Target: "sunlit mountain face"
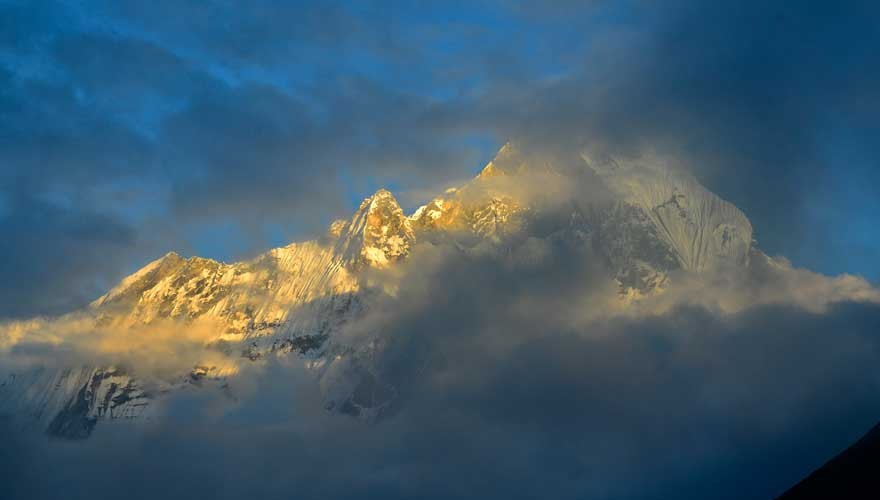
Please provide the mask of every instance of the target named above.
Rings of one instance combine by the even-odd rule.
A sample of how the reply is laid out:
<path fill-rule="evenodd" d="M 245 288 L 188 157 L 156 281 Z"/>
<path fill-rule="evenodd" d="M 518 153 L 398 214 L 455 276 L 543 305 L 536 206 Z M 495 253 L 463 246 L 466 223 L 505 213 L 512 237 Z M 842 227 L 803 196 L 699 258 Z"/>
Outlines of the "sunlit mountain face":
<path fill-rule="evenodd" d="M 874 5 L 690 4 L 568 3 L 548 7 L 512 1 L 457 5 L 247 3 L 73 4 L 0 2 L 0 141 L 0 461 L 0 499 L 357 498 L 565 498 L 610 500 L 876 498 L 871 465 L 880 415 L 880 292 L 876 284 L 876 116 L 880 78 L 872 63 L 879 47 Z"/>
<path fill-rule="evenodd" d="M 43 429 L 52 437 L 87 438 L 99 421 L 161 418 L 166 400 L 194 387 L 217 391 L 234 401 L 236 377 L 243 368 L 299 357 L 320 386 L 325 409 L 372 421 L 391 410 L 410 379 L 383 372 L 386 364 L 398 365 L 392 346 L 407 339 L 386 338 L 372 316 L 386 307 L 405 307 L 413 295 L 403 292 L 415 280 L 435 281 L 430 269 L 437 266 L 502 265 L 511 273 L 546 272 L 545 266 L 570 266 L 574 275 L 552 285 L 577 290 L 570 303 L 575 323 L 601 316 L 663 309 L 667 289 L 678 281 L 700 280 L 703 275 L 754 272 L 796 277 L 803 273 L 769 257 L 753 246 L 751 225 L 738 209 L 714 195 L 690 178 L 663 167 L 621 163 L 610 158 L 598 162 L 584 153 L 569 165 L 527 155 L 508 142 L 476 178 L 458 188 L 449 189 L 407 216 L 391 192 L 382 189 L 363 201 L 350 219 L 334 221 L 322 238 L 276 248 L 250 261 L 227 264 L 199 257 L 185 258 L 172 252 L 146 265 L 82 310 L 54 319 L 15 322 L 5 326 L 11 350 L 19 343 L 68 344 L 100 363 L 104 354 L 124 356 L 111 366 L 42 365 L 9 374 L 3 386 L 8 414 L 29 416 L 21 424 Z M 845 277 L 817 279 L 824 292 L 813 308 L 841 298 L 878 299 L 876 291 L 859 278 Z M 739 310 L 741 301 L 761 303 L 762 298 L 713 299 L 719 307 Z M 584 283 L 567 283 L 585 265 L 596 274 L 582 277 Z M 514 314 L 531 314 L 526 303 Z M 595 301 L 581 296 L 595 289 Z M 420 300 L 433 301 L 431 289 Z M 145 344 L 132 352 L 135 342 Z"/>

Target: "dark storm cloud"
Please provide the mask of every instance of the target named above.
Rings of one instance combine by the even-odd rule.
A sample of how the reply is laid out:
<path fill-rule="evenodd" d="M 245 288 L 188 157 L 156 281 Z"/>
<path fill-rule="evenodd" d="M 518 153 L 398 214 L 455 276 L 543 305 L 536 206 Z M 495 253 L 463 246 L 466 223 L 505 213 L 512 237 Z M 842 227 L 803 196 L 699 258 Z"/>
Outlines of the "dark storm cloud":
<path fill-rule="evenodd" d="M 587 498 L 627 499 L 706 498 L 771 498 L 871 426 L 880 412 L 880 383 L 875 368 L 880 360 L 880 308 L 874 303 L 839 302 L 822 312 L 810 312 L 789 303 L 753 306 L 729 315 L 687 303 L 660 315 L 602 316 L 605 275 L 586 258 L 552 246 L 538 259 L 515 250 L 510 258 L 466 257 L 449 248 L 418 254 L 398 283 L 399 293 L 374 303 L 369 315 L 347 332 L 351 341 L 382 342 L 385 351 L 377 362 L 377 371 L 403 391 L 395 411 L 372 425 L 323 410 L 317 386 L 298 361 L 282 358 L 233 382 L 238 398 L 219 407 L 209 394 L 189 391 L 170 404 L 169 417 L 141 427 L 103 422 L 88 442 L 48 442 L 22 434 L 6 442 L 18 467 L 12 498 L 90 498 L 107 491 L 133 498 L 250 497 L 345 498 Z"/>
<path fill-rule="evenodd" d="M 38 200 L 23 198 L 12 198 L 0 213 L 0 232 L 3 236 L 0 246 L 0 271 L 4 284 L 0 289 L 0 318 L 9 317 L 22 318 L 41 314 L 65 312 L 98 296 L 107 285 L 105 272 L 108 266 L 124 264 L 124 254 L 134 244 L 135 236 L 130 228 L 102 214 L 78 209 L 66 209 Z"/>

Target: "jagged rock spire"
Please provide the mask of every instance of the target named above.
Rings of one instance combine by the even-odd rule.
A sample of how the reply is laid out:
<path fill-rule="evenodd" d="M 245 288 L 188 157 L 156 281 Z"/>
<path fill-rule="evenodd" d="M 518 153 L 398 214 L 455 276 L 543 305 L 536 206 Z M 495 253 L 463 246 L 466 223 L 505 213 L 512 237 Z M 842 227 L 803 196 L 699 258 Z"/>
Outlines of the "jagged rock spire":
<path fill-rule="evenodd" d="M 395 198 L 388 190 L 380 189 L 373 195 L 363 201 L 346 227 L 342 228 L 336 247 L 336 253 L 346 264 L 355 268 L 366 266 L 383 267 L 408 255 L 415 241 L 415 235 L 410 222 Z"/>

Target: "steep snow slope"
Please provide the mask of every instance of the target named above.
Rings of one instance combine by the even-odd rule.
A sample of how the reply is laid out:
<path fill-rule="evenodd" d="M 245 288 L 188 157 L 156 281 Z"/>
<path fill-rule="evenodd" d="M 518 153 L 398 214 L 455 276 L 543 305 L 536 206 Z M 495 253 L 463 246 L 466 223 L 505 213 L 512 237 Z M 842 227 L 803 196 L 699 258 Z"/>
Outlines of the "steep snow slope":
<path fill-rule="evenodd" d="M 145 324 L 161 319 L 192 320 L 198 318 L 213 317 L 228 325 L 223 334 L 246 336 L 269 325 L 283 322 L 292 306 L 317 300 L 329 294 L 338 294 L 355 291 L 357 284 L 346 269 L 334 256 L 332 250 L 316 242 L 312 241 L 274 249 L 251 261 L 232 264 L 227 264 L 197 257 L 186 259 L 172 253 L 151 264 L 93 303 L 91 309 L 105 323 L 121 327 Z"/>
<path fill-rule="evenodd" d="M 24 412 L 25 425 L 44 427 L 51 435 L 72 438 L 80 438 L 88 436 L 98 419 L 130 419 L 148 416 L 151 395 L 142 389 L 136 381 L 114 368 L 86 368 L 56 369 L 40 367 L 20 373 L 8 375 L 0 384 L 0 413 Z"/>
<path fill-rule="evenodd" d="M 683 268 L 700 272 L 725 262 L 744 266 L 748 261 L 752 240 L 752 227 L 745 215 L 737 208 L 709 191 L 688 175 L 663 168 L 658 158 L 643 164 L 612 160 L 598 161 L 583 153 L 584 162 L 602 177 L 612 191 L 624 201 L 642 209 L 674 252 Z"/>
<path fill-rule="evenodd" d="M 515 144 L 506 144 L 478 176 L 460 188 L 447 190 L 407 217 L 391 193 L 382 189 L 363 201 L 351 218 L 332 223 L 325 237 L 274 249 L 252 260 L 230 264 L 169 253 L 126 278 L 81 314 L 103 331 L 126 332 L 170 321 L 201 333 L 205 351 L 225 353 L 231 361 L 220 364 L 203 360 L 171 378 L 133 379 L 123 368 L 79 367 L 41 367 L 10 374 L 0 386 L 0 414 L 17 415 L 55 435 L 85 437 L 100 418 L 139 418 L 161 413 L 156 403 L 169 392 L 210 382 L 222 390 L 225 378 L 234 376 L 238 363 L 260 362 L 268 356 L 293 355 L 306 357 L 324 393 L 326 408 L 366 418 L 378 416 L 397 393 L 374 374 L 369 361 L 377 345 L 354 350 L 338 335 L 344 325 L 356 320 L 370 304 L 372 290 L 363 282 L 366 269 L 392 267 L 417 249 L 416 244 L 451 244 L 462 250 L 508 254 L 512 248 L 534 238 L 586 247 L 605 261 L 626 301 L 664 289 L 674 268 L 698 272 L 724 265 L 747 266 L 752 245 L 750 224 L 742 213 L 686 176 L 649 162 L 598 161 L 585 154 L 574 154 L 569 164 L 521 152 Z M 584 179 L 601 184 L 583 192 L 565 190 Z"/>

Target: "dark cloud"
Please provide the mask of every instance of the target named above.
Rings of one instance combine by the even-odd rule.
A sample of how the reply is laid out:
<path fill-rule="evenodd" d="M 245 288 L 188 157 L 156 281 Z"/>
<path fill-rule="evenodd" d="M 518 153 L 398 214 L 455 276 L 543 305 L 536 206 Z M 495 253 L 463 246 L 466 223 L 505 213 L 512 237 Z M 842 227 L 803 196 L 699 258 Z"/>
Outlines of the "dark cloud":
<path fill-rule="evenodd" d="M 268 85 L 250 85 L 222 89 L 196 97 L 185 110 L 168 117 L 163 126 L 163 143 L 168 146 L 168 163 L 190 165 L 189 169 L 175 173 L 172 203 L 177 213 L 195 216 L 221 216 L 246 218 L 256 216 L 278 219 L 282 213 L 288 221 L 307 225 L 314 216 L 323 226 L 328 213 L 344 214 L 346 183 L 357 193 L 366 193 L 371 182 L 399 182 L 404 184 L 427 178 L 443 179 L 444 167 L 462 162 L 468 151 L 450 153 L 449 146 L 459 134 L 430 104 L 418 98 L 392 93 L 365 80 L 328 81 L 320 90 L 319 109 L 314 110 L 315 100 L 297 98 Z"/>
<path fill-rule="evenodd" d="M 123 423 L 100 425 L 88 442 L 58 442 L 22 435 L 6 442 L 18 467 L 11 498 L 92 498 L 111 492 L 133 498 L 210 496 L 220 498 L 295 496 L 299 498 L 699 498 L 772 498 L 872 425 L 880 413 L 880 380 L 874 375 L 880 353 L 880 308 L 874 303 L 840 302 L 813 313 L 792 304 L 756 305 L 728 314 L 686 303 L 663 314 L 602 315 L 605 277 L 601 268 L 561 247 L 552 247 L 539 258 L 464 256 L 451 249 L 422 250 L 398 283 L 399 293 L 373 303 L 369 314 L 345 333 L 352 343 L 379 341 L 384 348 L 374 368 L 402 391 L 395 410 L 371 425 L 322 410 L 320 391 L 298 360 L 282 358 L 232 381 L 239 399 L 219 405 L 209 393 L 186 391 L 171 402 L 169 417 L 139 426 Z"/>
<path fill-rule="evenodd" d="M 136 239 L 130 228 L 105 215 L 76 208 L 65 209 L 39 200 L 12 198 L 0 215 L 0 231 L 4 236 L 0 244 L 0 272 L 4 277 L 4 286 L 0 287 L 0 317 L 24 318 L 42 314 L 58 314 L 90 301 L 101 294 L 115 276 L 106 274 L 109 267 L 125 265 L 124 253 L 131 251 Z"/>
<path fill-rule="evenodd" d="M 118 277 L 119 270 L 127 268 L 138 236 L 136 230 L 119 217 L 117 212 L 107 208 L 126 204 L 125 200 L 99 195 L 103 182 L 111 186 L 149 177 L 143 170 L 149 164 L 150 148 L 143 139 L 111 119 L 93 112 L 87 104 L 80 101 L 71 88 L 49 83 L 23 81 L 0 69 L 0 111 L 5 117 L 0 123 L 0 197 L 3 201 L 0 222 L 4 236 L 0 249 L 0 265 L 6 278 L 0 288 L 2 317 L 64 312 L 94 298 L 97 293 Z"/>

